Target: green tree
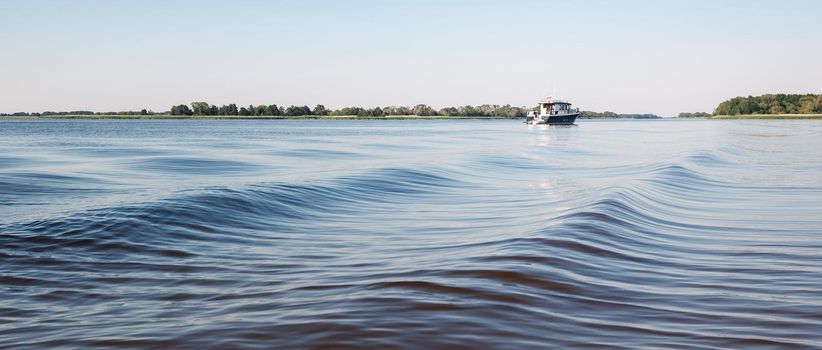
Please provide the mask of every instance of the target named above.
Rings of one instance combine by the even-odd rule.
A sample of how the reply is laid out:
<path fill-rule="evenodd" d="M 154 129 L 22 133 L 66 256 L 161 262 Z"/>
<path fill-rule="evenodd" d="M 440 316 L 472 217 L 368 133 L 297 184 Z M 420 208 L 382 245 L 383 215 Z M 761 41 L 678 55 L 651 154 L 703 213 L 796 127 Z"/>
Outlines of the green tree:
<path fill-rule="evenodd" d="M 422 116 L 432 116 L 436 115 L 436 111 L 432 108 L 431 107 L 424 104 L 418 104 L 412 109 L 412 113 L 413 115 Z"/>
<path fill-rule="evenodd" d="M 334 115 L 343 116 L 354 116 L 359 115 L 362 108 L 356 107 L 344 107 L 339 110 L 335 111 Z"/>
<path fill-rule="evenodd" d="M 278 116 L 281 115 L 281 112 L 279 108 L 276 104 L 272 104 L 272 105 L 267 106 L 265 111 L 266 115 L 274 116 Z"/>
<path fill-rule="evenodd" d="M 721 103 L 715 108 L 715 109 L 713 113 L 715 115 L 728 115 L 730 112 L 730 102 L 726 101 L 725 101 Z"/>
<path fill-rule="evenodd" d="M 407 115 L 411 115 L 412 113 L 410 108 L 403 106 L 388 106 L 383 108 L 383 111 L 384 115 L 390 115 L 388 116 L 395 115 L 393 116 Z"/>
<path fill-rule="evenodd" d="M 252 115 L 256 116 L 260 116 L 271 115 L 267 113 L 270 111 L 269 110 L 268 106 L 264 105 L 259 105 L 257 106 L 251 106 L 250 110 L 252 111 Z"/>
<path fill-rule="evenodd" d="M 779 104 L 775 104 L 771 106 L 768 112 L 770 114 L 781 114 L 786 113 L 786 109 L 781 105 Z"/>
<path fill-rule="evenodd" d="M 457 108 L 453 107 L 444 107 L 438 111 L 438 114 L 444 116 L 457 116 L 459 115 L 459 111 Z"/>
<path fill-rule="evenodd" d="M 470 105 L 466 105 L 458 108 L 459 114 L 457 115 L 469 117 L 470 116 L 479 116 L 480 112 L 474 107 Z"/>
<path fill-rule="evenodd" d="M 311 111 L 309 107 L 305 106 L 296 106 L 292 105 L 287 108 L 286 107 L 285 114 L 287 116 L 298 116 L 311 115 Z"/>
<path fill-rule="evenodd" d="M 224 105 L 218 108 L 218 112 L 217 115 L 221 115 L 234 116 L 238 115 L 239 112 L 237 107 L 236 104 L 230 104 L 228 105 Z"/>
<path fill-rule="evenodd" d="M 172 115 L 181 115 L 190 116 L 194 113 L 193 112 L 187 105 L 182 104 L 180 105 L 172 106 L 170 113 Z"/>
<path fill-rule="evenodd" d="M 803 114 L 807 114 L 814 113 L 814 106 L 815 98 L 812 96 L 804 96 L 800 98 L 799 109 L 799 113 Z"/>
<path fill-rule="evenodd" d="M 317 104 L 314 109 L 313 112 L 314 115 L 324 116 L 329 114 L 329 112 L 324 105 L 320 104 Z"/>
<path fill-rule="evenodd" d="M 191 109 L 193 113 L 193 115 L 208 115 L 209 113 L 209 104 L 205 102 L 192 102 L 191 105 Z"/>

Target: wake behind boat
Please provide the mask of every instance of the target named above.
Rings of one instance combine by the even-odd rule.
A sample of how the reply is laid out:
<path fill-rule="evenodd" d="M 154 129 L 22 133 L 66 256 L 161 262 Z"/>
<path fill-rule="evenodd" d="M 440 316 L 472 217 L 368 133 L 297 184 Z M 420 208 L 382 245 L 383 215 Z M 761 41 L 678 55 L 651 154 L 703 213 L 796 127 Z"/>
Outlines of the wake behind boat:
<path fill-rule="evenodd" d="M 575 119 L 580 115 L 579 108 L 571 108 L 571 103 L 566 101 L 555 99 L 551 97 L 547 97 L 540 101 L 539 108 L 539 113 L 532 111 L 527 115 L 525 123 L 532 125 L 537 124 L 560 125 L 574 125 Z"/>

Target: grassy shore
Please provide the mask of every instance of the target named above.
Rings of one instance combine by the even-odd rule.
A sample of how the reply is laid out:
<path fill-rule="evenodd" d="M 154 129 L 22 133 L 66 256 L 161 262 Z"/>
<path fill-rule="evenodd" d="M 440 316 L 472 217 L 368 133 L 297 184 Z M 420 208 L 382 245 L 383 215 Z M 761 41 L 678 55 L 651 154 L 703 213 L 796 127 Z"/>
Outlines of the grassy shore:
<path fill-rule="evenodd" d="M 822 119 L 822 114 L 752 114 L 748 115 L 723 115 L 713 116 L 709 118 L 711 119 L 774 119 Z"/>
<path fill-rule="evenodd" d="M 491 117 L 479 116 L 473 117 L 451 116 L 427 116 L 405 115 L 378 116 L 362 117 L 354 115 L 346 116 L 319 116 L 315 115 L 295 116 L 192 116 L 170 115 L 50 115 L 48 116 L 37 116 L 15 117 L 5 116 L 0 119 L 95 119 L 118 120 L 134 120 L 141 119 L 154 120 L 175 119 L 198 120 L 456 120 L 479 119 L 514 119 L 506 117 Z"/>

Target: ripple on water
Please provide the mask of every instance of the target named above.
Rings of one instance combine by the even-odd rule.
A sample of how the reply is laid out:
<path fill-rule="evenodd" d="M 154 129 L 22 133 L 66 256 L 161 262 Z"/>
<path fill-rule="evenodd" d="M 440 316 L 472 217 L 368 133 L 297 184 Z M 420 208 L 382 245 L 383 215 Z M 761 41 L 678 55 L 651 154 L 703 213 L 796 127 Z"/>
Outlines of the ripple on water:
<path fill-rule="evenodd" d="M 160 173 L 184 175 L 188 176 L 195 175 L 219 175 L 240 174 L 255 170 L 256 166 L 251 163 L 240 161 L 223 159 L 219 160 L 203 158 L 183 157 L 152 157 L 130 162 L 130 168 L 141 171 L 153 173 Z"/>
<path fill-rule="evenodd" d="M 776 167 L 766 153 L 755 168 L 766 176 L 740 181 L 734 174 L 750 170 L 750 153 L 736 143 L 764 148 L 781 139 L 781 155 L 794 153 L 782 130 L 768 138 L 768 129 L 730 130 L 732 141 L 715 141 L 716 133 L 737 124 L 592 122 L 573 128 L 527 129 L 493 121 L 430 125 L 382 122 L 355 124 L 360 131 L 336 124 L 228 122 L 145 124 L 155 133 L 179 133 L 187 152 L 164 144 L 163 151 L 139 146 L 152 132 L 136 133 L 134 124 L 101 124 L 101 133 L 118 141 L 109 153 L 91 146 L 69 151 L 80 164 L 63 173 L 49 162 L 35 164 L 14 156 L 0 156 L 0 198 L 7 206 L 22 207 L 18 199 L 66 200 L 70 191 L 114 191 L 112 179 L 156 189 L 162 196 L 17 220 L 9 219 L 0 224 L 0 344 L 22 348 L 500 348 L 822 348 L 822 300 L 818 281 L 822 280 L 822 245 L 819 240 L 822 185 L 804 172 L 822 169 L 822 157 L 804 153 L 801 164 Z M 78 133 L 97 124 L 62 126 L 50 123 L 26 128 L 19 133 Z M 238 156 L 216 151 L 200 139 L 204 129 L 227 138 L 214 144 L 228 146 L 238 143 Z M 631 155 L 617 155 L 625 139 L 658 145 L 651 150 L 631 148 Z M 300 140 L 330 138 L 337 149 L 306 148 Z M 693 143 L 669 142 L 669 125 L 695 139 Z M 269 147 L 273 140 L 285 140 L 279 148 Z M 152 174 L 169 175 L 169 185 Z M 642 132 L 644 125 L 653 125 L 656 132 Z M 785 187 L 792 175 L 802 180 Z M 85 161 L 96 166 L 79 172 Z M 461 142 L 441 142 L 450 135 Z"/>

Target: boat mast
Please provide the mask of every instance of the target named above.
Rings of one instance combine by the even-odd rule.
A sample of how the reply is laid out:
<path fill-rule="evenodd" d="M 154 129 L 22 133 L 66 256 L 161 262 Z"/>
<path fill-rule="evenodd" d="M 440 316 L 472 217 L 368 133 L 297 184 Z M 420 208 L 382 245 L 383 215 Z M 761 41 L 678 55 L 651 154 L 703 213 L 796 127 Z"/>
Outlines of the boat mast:
<path fill-rule="evenodd" d="M 556 100 L 557 99 L 557 95 L 556 80 L 553 80 L 553 93 L 552 98 Z"/>

